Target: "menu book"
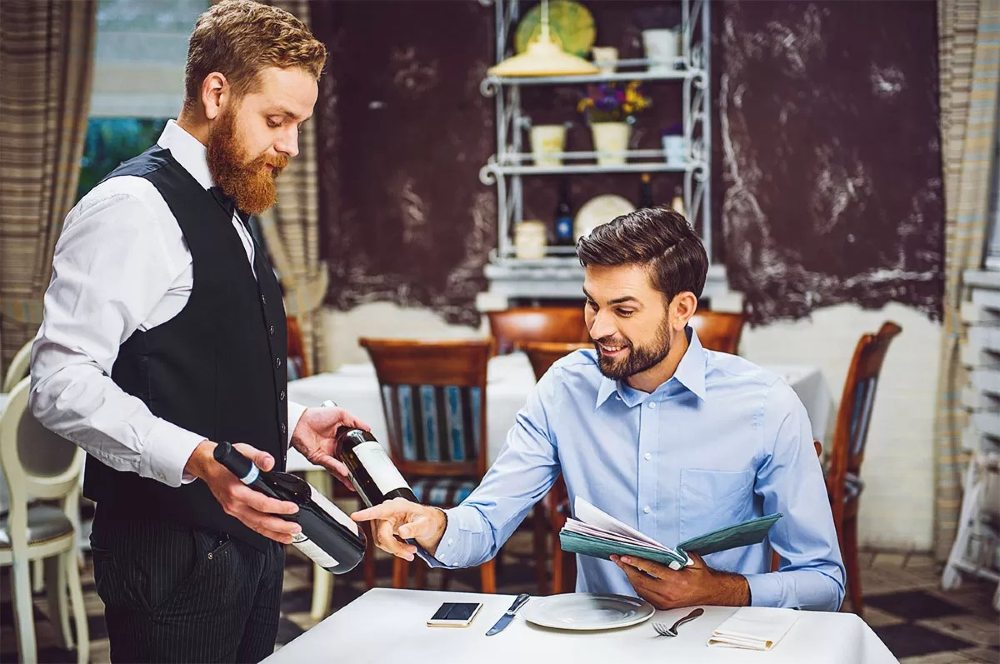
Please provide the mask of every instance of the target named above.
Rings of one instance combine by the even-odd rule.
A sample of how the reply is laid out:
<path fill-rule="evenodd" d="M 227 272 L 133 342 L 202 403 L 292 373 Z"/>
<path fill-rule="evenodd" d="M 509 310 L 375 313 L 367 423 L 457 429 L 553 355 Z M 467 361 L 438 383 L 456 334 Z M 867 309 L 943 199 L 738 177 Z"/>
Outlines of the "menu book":
<path fill-rule="evenodd" d="M 560 532 L 560 544 L 564 551 L 606 559 L 613 555 L 629 555 L 658 562 L 676 570 L 693 563 L 689 553 L 704 555 L 758 543 L 763 540 L 772 525 L 783 515 L 776 513 L 729 526 L 685 541 L 672 548 L 663 545 L 597 508 L 582 498 L 577 497 L 574 504 L 575 518 L 569 518 Z"/>

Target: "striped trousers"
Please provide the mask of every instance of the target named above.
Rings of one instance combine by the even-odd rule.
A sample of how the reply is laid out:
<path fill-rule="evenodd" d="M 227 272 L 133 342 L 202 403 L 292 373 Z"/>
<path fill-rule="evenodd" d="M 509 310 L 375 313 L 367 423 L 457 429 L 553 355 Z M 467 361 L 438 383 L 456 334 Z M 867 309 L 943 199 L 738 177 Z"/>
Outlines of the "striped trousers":
<path fill-rule="evenodd" d="M 272 653 L 277 632 L 284 564 L 284 548 L 270 541 L 264 551 L 226 535 L 155 521 L 115 520 L 103 517 L 99 506 L 91 538 L 97 591 L 104 603 L 113 662 L 258 662 Z"/>

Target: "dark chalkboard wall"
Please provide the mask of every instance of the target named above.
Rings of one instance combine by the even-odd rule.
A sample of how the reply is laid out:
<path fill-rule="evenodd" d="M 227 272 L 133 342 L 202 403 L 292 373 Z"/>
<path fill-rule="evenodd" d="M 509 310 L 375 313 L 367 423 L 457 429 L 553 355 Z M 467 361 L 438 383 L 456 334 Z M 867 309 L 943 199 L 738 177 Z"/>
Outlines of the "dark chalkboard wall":
<path fill-rule="evenodd" d="M 804 316 L 817 307 L 853 300 L 870 307 L 896 300 L 940 317 L 943 259 L 943 210 L 939 142 L 935 5 L 928 2 L 713 2 L 714 200 L 717 260 L 726 262 L 732 287 L 744 292 L 753 322 Z M 474 295 L 487 287 L 481 271 L 495 242 L 495 190 L 478 182 L 479 168 L 495 150 L 494 100 L 480 96 L 478 87 L 494 54 L 493 9 L 472 1 L 312 2 L 313 29 L 332 51 L 317 107 L 323 254 L 332 267 L 329 303 L 343 310 L 376 299 L 434 309 L 451 322 L 477 324 Z M 663 2 L 584 2 L 596 18 L 599 45 L 617 45 L 622 57 L 641 57 L 641 30 L 665 19 Z M 526 89 L 522 106 L 537 122 L 574 121 L 568 135 L 568 149 L 591 149 L 589 130 L 574 113 L 577 87 Z M 675 82 L 646 84 L 655 107 L 634 126 L 633 147 L 658 147 L 660 129 L 680 119 L 680 88 Z M 636 175 L 574 177 L 570 182 L 574 207 L 600 193 L 618 193 L 636 201 L 640 184 Z M 557 179 L 526 178 L 525 217 L 549 219 L 556 204 Z M 679 180 L 671 174 L 654 178 L 654 199 L 667 202 Z"/>

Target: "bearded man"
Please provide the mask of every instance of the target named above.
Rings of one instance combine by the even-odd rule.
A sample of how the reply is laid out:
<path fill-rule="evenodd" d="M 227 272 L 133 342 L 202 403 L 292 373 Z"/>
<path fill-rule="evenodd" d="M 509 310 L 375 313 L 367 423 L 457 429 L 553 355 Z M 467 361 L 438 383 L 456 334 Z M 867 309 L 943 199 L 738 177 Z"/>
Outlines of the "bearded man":
<path fill-rule="evenodd" d="M 92 538 L 97 591 L 104 602 L 113 661 L 258 661 L 273 651 L 278 622 L 285 544 L 302 529 L 286 517 L 298 511 L 294 503 L 271 499 L 248 488 L 211 457 L 217 441 L 232 441 L 263 470 L 283 470 L 289 444 L 344 479 L 347 469 L 331 456 L 337 427 L 363 425 L 340 408 L 305 409 L 287 401 L 286 330 L 281 291 L 266 257 L 247 228 L 247 215 L 262 212 L 275 203 L 275 179 L 296 152 L 298 128 L 312 115 L 327 49 L 290 13 L 248 0 L 226 0 L 201 15 L 190 38 L 183 109 L 176 122 L 170 121 L 155 146 L 114 170 L 69 212 L 53 259 L 53 276 L 44 300 L 44 319 L 33 347 L 30 410 L 41 423 L 87 451 L 84 494 L 97 502 Z"/>
<path fill-rule="evenodd" d="M 694 558 L 695 564 L 676 571 L 650 560 L 615 556 L 611 561 L 577 555 L 577 591 L 639 595 L 661 609 L 697 605 L 758 605 L 834 611 L 843 601 L 845 576 L 822 475 L 814 450 L 809 419 L 798 397 L 782 379 L 737 356 L 705 350 L 688 322 L 696 311 L 709 265 L 702 243 L 682 216 L 669 209 L 641 209 L 596 228 L 578 242 L 578 256 L 585 269 L 586 322 L 596 350 L 580 350 L 557 361 L 532 390 L 501 452 L 479 486 L 460 506 L 444 511 L 397 499 L 352 515 L 357 520 L 375 520 L 375 541 L 386 551 L 410 560 L 418 554 L 432 566 L 460 567 L 477 565 L 494 556 L 561 471 L 571 499 L 581 498 L 668 546 L 764 514 L 779 512 L 785 516 L 771 528 L 768 542 Z M 770 572 L 771 549 L 781 556 L 780 571 Z"/>

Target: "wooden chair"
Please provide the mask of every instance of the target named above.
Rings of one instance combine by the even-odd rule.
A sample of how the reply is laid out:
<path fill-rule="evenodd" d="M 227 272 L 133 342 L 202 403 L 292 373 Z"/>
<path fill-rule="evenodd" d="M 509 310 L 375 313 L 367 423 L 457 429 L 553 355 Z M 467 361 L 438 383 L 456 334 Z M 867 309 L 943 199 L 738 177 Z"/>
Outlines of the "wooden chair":
<path fill-rule="evenodd" d="M 444 508 L 455 506 L 467 497 L 483 478 L 487 463 L 487 411 L 486 388 L 487 367 L 492 345 L 490 340 L 417 341 L 362 338 L 359 342 L 369 353 L 378 377 L 389 436 L 390 456 L 403 476 L 407 478 L 418 500 L 424 504 Z M 482 592 L 496 593 L 495 559 L 480 565 Z M 402 588 L 407 586 L 408 563 L 400 558 L 393 558 L 393 587 Z M 417 570 L 421 577 L 427 570 L 421 565 Z"/>
<path fill-rule="evenodd" d="M 580 307 L 518 307 L 500 311 L 487 312 L 491 334 L 496 344 L 495 353 L 499 355 L 511 353 L 521 344 L 528 342 L 544 341 L 551 342 L 587 342 L 590 338 L 585 321 L 582 304 Z"/>
<path fill-rule="evenodd" d="M 745 318 L 742 313 L 730 313 L 710 311 L 698 311 L 689 321 L 690 326 L 696 331 L 703 347 L 712 350 L 733 354 L 737 354 Z"/>
<path fill-rule="evenodd" d="M 847 575 L 847 588 L 853 611 L 861 617 L 863 610 L 862 590 L 858 559 L 857 522 L 860 498 L 863 487 L 860 474 L 878 380 L 885 356 L 892 339 L 903 330 L 900 326 L 892 322 L 885 322 L 876 334 L 865 333 L 858 342 L 850 365 L 837 415 L 836 425 L 826 471 L 827 490 Z"/>
<path fill-rule="evenodd" d="M 0 521 L 0 565 L 12 567 L 11 584 L 13 610 L 20 661 L 31 663 L 37 659 L 29 565 L 33 560 L 44 560 L 50 619 L 55 629 L 58 645 L 71 649 L 75 639 L 70 627 L 67 591 L 71 600 L 78 663 L 89 659 L 89 635 L 78 565 L 78 542 L 79 488 L 85 455 L 83 450 L 41 426 L 27 409 L 30 379 L 25 378 L 14 386 L 0 421 L 0 469 L 8 484 L 10 510 Z"/>
<path fill-rule="evenodd" d="M 558 535 L 570 513 L 569 496 L 561 474 L 546 496 L 535 508 L 534 551 L 539 594 L 571 592 L 575 588 L 576 574 L 575 556 L 565 554 L 561 548 Z M 526 342 L 520 345 L 528 357 L 538 381 L 557 360 L 577 350 L 593 348 L 591 343 Z M 552 574 L 551 585 L 546 583 L 546 568 L 549 557 L 552 561 Z"/>

